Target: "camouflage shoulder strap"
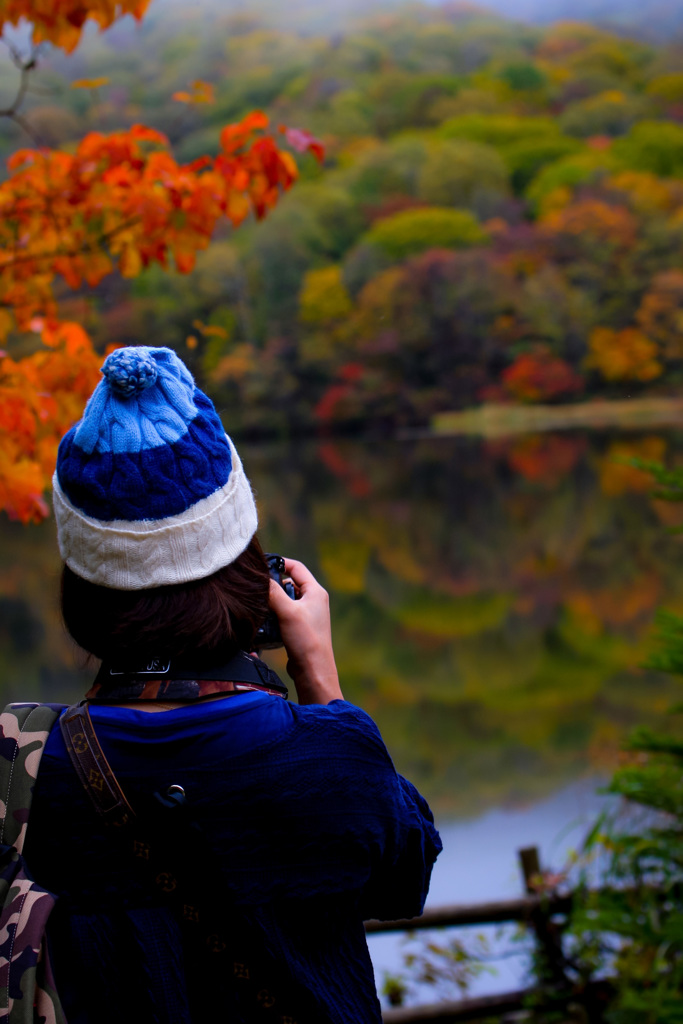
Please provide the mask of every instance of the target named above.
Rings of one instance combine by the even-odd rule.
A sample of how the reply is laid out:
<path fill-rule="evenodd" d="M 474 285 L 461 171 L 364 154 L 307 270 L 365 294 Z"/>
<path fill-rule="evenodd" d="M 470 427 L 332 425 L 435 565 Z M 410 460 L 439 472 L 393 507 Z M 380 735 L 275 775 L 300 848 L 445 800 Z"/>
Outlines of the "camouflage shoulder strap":
<path fill-rule="evenodd" d="M 0 716 L 0 1024 L 32 1024 L 35 1020 L 49 1024 L 67 1024 L 56 992 L 45 939 L 46 924 L 55 902 L 55 897 L 35 883 L 28 873 L 22 854 L 38 767 L 51 729 L 61 713 L 62 705 L 14 704 L 6 707 Z"/>

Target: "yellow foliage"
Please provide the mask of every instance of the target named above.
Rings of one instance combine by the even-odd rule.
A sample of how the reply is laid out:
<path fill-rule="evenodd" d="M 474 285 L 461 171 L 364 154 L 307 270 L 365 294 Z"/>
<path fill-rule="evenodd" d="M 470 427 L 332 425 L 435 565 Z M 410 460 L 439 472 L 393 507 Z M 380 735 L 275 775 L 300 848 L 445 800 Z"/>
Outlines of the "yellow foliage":
<path fill-rule="evenodd" d="M 664 210 L 672 210 L 683 203 L 683 183 L 672 180 L 661 179 L 651 172 L 628 170 L 613 175 L 606 180 L 606 186 L 627 194 L 631 201 L 631 205 L 638 211 L 646 214 Z"/>
<path fill-rule="evenodd" d="M 232 352 L 221 359 L 210 375 L 211 379 L 219 383 L 224 383 L 229 380 L 240 381 L 251 371 L 255 368 L 256 360 L 253 346 L 248 343 L 243 343 L 235 346 Z"/>
<path fill-rule="evenodd" d="M 646 472 L 631 464 L 630 460 L 636 459 L 659 462 L 663 460 L 666 445 L 662 438 L 653 436 L 638 441 L 624 442 L 620 441 L 612 443 L 607 452 L 599 461 L 598 469 L 601 492 L 606 496 L 613 497 L 628 493 L 647 493 L 653 489 L 652 477 Z"/>
<path fill-rule="evenodd" d="M 577 54 L 581 54 L 585 48 L 599 40 L 604 34 L 597 28 L 586 23 L 575 21 L 561 21 L 555 23 L 544 35 L 543 39 L 538 49 L 538 55 L 547 62 L 556 61 L 563 61 Z"/>
<path fill-rule="evenodd" d="M 644 295 L 636 315 L 636 319 L 641 329 L 651 338 L 660 345 L 665 357 L 671 359 L 683 359 L 683 271 L 674 269 L 659 273 L 653 279 L 651 289 Z"/>
<path fill-rule="evenodd" d="M 399 579 L 412 584 L 423 584 L 427 583 L 425 567 L 416 556 L 414 549 L 410 544 L 410 538 L 398 538 L 394 536 L 387 537 L 385 529 L 378 541 L 376 556 L 380 564 Z M 399 541 L 403 539 L 403 545 Z"/>
<path fill-rule="evenodd" d="M 311 325 L 325 325 L 341 319 L 350 313 L 352 306 L 350 297 L 341 277 L 341 266 L 330 266 L 325 268 L 308 271 L 304 278 L 299 300 L 299 317 L 302 322 Z"/>
<path fill-rule="evenodd" d="M 594 105 L 597 106 L 604 102 L 619 104 L 625 103 L 626 97 L 622 91 L 616 89 L 604 91 L 597 96 L 593 97 L 589 102 Z"/>
<path fill-rule="evenodd" d="M 77 89 L 86 88 L 95 89 L 105 85 L 110 81 L 108 77 L 97 77 L 99 78 L 85 79 L 80 79 L 76 80 L 71 83 L 71 89 Z"/>
<path fill-rule="evenodd" d="M 499 627 L 508 615 L 512 602 L 509 595 L 502 593 L 482 593 L 460 598 L 454 598 L 420 589 L 410 598 L 392 610 L 393 616 L 407 629 L 433 637 L 453 638 L 477 635 Z"/>
<path fill-rule="evenodd" d="M 192 326 L 206 337 L 214 337 L 226 340 L 229 338 L 229 332 L 227 328 L 221 325 L 207 324 L 198 319 L 192 320 Z"/>
<path fill-rule="evenodd" d="M 655 499 L 652 499 L 650 503 L 659 520 L 665 527 L 680 530 L 683 526 L 683 507 L 680 503 Z"/>
<path fill-rule="evenodd" d="M 657 77 L 647 84 L 646 93 L 657 99 L 670 103 L 678 103 L 683 101 L 683 73 L 677 72 L 662 75 Z"/>
<path fill-rule="evenodd" d="M 660 376 L 664 369 L 658 358 L 659 351 L 657 344 L 644 334 L 642 330 L 632 327 L 619 330 L 603 327 L 596 327 L 591 333 L 589 340 L 590 353 L 585 362 L 586 367 L 598 370 L 605 379 L 611 381 L 650 381 Z"/>
<path fill-rule="evenodd" d="M 539 218 L 543 219 L 561 211 L 570 205 L 573 197 L 573 191 L 568 187 L 564 185 L 555 188 L 544 196 L 539 205 Z"/>
<path fill-rule="evenodd" d="M 400 322 L 401 310 L 401 299 L 405 291 L 405 275 L 402 267 L 393 267 L 376 275 L 364 286 L 357 300 L 357 312 L 354 318 L 354 327 L 358 337 L 362 338 L 371 337 L 386 329 L 387 325 Z"/>
<path fill-rule="evenodd" d="M 549 60 L 543 59 L 537 59 L 536 63 L 539 68 L 546 76 L 552 85 L 563 85 L 572 79 L 571 72 L 566 68 L 561 65 L 556 64 Z"/>
<path fill-rule="evenodd" d="M 343 148 L 339 149 L 336 153 L 336 158 L 338 166 L 343 167 L 353 166 L 361 157 L 374 150 L 381 148 L 381 142 L 373 136 L 356 136 L 346 143 Z"/>
<path fill-rule="evenodd" d="M 328 585 L 336 591 L 347 593 L 363 593 L 365 589 L 365 574 L 371 551 L 370 545 L 363 541 L 334 538 L 334 540 L 320 541 L 318 548 L 318 556 Z"/>
<path fill-rule="evenodd" d="M 0 342 L 4 341 L 8 334 L 12 329 L 14 325 L 14 319 L 10 312 L 4 309 L 0 308 Z"/>
<path fill-rule="evenodd" d="M 201 80 L 197 80 L 192 83 L 192 92 L 182 91 L 178 91 L 172 94 L 172 99 L 178 102 L 183 102 L 189 104 L 210 104 L 215 102 L 214 88 L 212 84 Z"/>
<path fill-rule="evenodd" d="M 631 625 L 651 613 L 661 594 L 661 582 L 655 573 L 644 572 L 628 581 L 623 581 L 593 590 L 578 590 L 567 596 L 566 606 L 572 617 L 580 623 L 585 632 L 594 635 L 599 634 L 605 627 L 620 628 Z"/>
<path fill-rule="evenodd" d="M 132 245 L 128 245 L 120 251 L 119 268 L 122 277 L 127 278 L 137 277 L 143 267 L 141 255 L 138 250 Z"/>
<path fill-rule="evenodd" d="M 547 214 L 540 221 L 549 231 L 577 236 L 587 236 L 621 246 L 630 246 L 634 243 L 636 235 L 636 222 L 632 214 L 626 207 L 616 206 L 599 199 L 581 199 L 558 211 Z"/>

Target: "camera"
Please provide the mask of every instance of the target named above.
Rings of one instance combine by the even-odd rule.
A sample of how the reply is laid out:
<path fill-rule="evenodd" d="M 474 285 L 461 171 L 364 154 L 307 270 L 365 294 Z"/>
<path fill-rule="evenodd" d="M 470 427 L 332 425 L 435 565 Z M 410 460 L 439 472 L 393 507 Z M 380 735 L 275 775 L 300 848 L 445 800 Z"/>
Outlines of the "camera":
<path fill-rule="evenodd" d="M 274 612 L 270 611 L 264 623 L 257 631 L 254 646 L 257 650 L 280 648 L 283 644 L 278 619 Z M 293 582 L 285 578 L 285 565 L 284 558 L 277 554 L 265 553 L 265 557 L 271 578 L 282 587 L 286 594 L 292 599 L 296 600 L 296 594 Z"/>

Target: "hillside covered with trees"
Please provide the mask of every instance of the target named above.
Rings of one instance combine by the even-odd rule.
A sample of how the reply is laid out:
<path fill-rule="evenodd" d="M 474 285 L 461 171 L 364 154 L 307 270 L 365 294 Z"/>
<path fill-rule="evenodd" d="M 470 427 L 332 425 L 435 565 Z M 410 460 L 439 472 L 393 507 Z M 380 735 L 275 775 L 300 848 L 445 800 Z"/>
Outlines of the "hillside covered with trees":
<path fill-rule="evenodd" d="M 112 277 L 94 290 L 67 298 L 67 307 L 101 344 L 149 342 L 174 345 L 186 354 L 238 432 L 284 432 L 320 423 L 344 427 L 426 424 L 433 413 L 486 401 L 565 402 L 596 394 L 622 397 L 677 388 L 683 372 L 683 84 L 679 48 L 644 45 L 577 22 L 536 28 L 512 24 L 462 4 L 410 5 L 376 15 L 348 32 L 328 37 L 274 29 L 248 13 L 174 17 L 172 24 L 152 15 L 139 31 L 123 23 L 104 36 L 92 36 L 68 59 L 56 54 L 43 64 L 25 114 L 47 145 L 68 147 L 87 127 L 106 132 L 144 120 L 167 132 L 178 161 L 218 152 L 220 126 L 255 108 L 321 137 L 327 149 L 324 168 L 306 156 L 302 180 L 263 223 L 223 231 L 186 277 L 151 268 L 133 281 Z M 169 98 L 199 79 L 210 84 L 205 102 L 185 103 Z M 5 123 L 1 142 L 6 155 L 21 142 L 19 127 Z M 73 79 L 87 80 L 87 88 L 71 89 Z"/>

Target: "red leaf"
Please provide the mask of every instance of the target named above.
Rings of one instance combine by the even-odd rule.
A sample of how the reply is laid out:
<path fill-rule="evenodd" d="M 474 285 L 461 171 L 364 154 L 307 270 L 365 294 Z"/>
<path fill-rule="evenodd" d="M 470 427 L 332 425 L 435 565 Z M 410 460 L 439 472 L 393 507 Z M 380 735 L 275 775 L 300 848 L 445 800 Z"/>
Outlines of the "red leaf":
<path fill-rule="evenodd" d="M 310 152 L 322 164 L 324 160 L 325 151 L 322 143 L 315 137 L 311 134 L 301 129 L 281 126 L 280 130 L 283 132 L 290 146 L 298 152 Z"/>

